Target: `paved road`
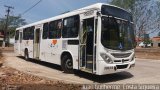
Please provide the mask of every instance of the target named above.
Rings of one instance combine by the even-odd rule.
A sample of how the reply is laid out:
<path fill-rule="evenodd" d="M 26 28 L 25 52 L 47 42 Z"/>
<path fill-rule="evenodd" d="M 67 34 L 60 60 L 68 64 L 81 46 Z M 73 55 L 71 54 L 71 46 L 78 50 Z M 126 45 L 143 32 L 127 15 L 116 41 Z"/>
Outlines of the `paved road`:
<path fill-rule="evenodd" d="M 75 74 L 67 74 L 63 73 L 63 72 L 59 66 L 42 62 L 38 62 L 34 60 L 26 61 L 22 58 L 21 57 L 17 57 L 12 53 L 2 53 L 6 56 L 6 60 L 4 65 L 11 67 L 24 72 L 27 73 L 47 78 L 47 79 L 58 80 L 70 83 L 76 83 L 85 84 L 98 83 L 117 84 L 128 84 L 126 83 L 135 84 L 160 84 L 160 60 L 151 60 L 137 59 L 135 68 L 130 70 L 126 72 L 122 72 L 114 74 L 112 74 L 101 76 L 97 76 L 83 72 L 77 71 L 75 71 Z"/>

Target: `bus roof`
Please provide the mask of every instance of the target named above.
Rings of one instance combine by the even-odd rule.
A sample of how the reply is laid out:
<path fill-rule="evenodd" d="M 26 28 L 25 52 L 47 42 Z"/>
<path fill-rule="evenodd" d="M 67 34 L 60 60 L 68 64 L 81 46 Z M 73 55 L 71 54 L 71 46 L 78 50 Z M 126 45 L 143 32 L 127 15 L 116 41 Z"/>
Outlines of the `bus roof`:
<path fill-rule="evenodd" d="M 41 24 L 52 21 L 52 20 L 56 20 L 67 17 L 75 15 L 81 13 L 85 12 L 89 10 L 100 10 L 102 5 L 105 5 L 114 7 L 119 8 L 125 11 L 127 11 L 125 9 L 118 7 L 117 6 L 104 3 L 95 3 L 97 4 L 90 5 L 86 7 L 75 10 L 62 14 L 56 16 L 46 19 L 36 22 L 26 25 L 23 26 L 16 29 L 17 30 L 18 30 L 29 27 Z"/>

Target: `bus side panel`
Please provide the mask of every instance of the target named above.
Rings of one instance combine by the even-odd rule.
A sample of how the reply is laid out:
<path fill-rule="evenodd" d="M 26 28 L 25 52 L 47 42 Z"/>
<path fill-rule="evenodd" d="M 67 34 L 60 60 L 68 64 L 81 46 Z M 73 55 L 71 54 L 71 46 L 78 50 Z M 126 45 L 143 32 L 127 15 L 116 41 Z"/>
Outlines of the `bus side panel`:
<path fill-rule="evenodd" d="M 49 44 L 48 45 L 49 40 L 47 39 L 43 39 L 41 40 L 40 49 L 40 59 L 41 61 L 50 62 L 48 59 L 51 58 L 46 54 L 50 53 Z"/>
<path fill-rule="evenodd" d="M 20 43 L 22 39 L 22 32 L 20 32 L 20 30 L 15 31 L 19 33 L 15 33 L 15 38 L 14 47 L 14 51 L 16 55 L 20 55 L 21 53 L 21 43 Z"/>
<path fill-rule="evenodd" d="M 24 56 L 24 53 L 25 49 L 28 49 L 29 58 L 33 58 L 33 40 L 22 40 L 22 41 L 21 45 L 22 43 L 21 47 L 22 45 L 21 51 L 21 55 Z"/>
<path fill-rule="evenodd" d="M 55 62 L 59 65 L 61 65 L 61 59 L 62 47 L 62 39 L 58 39 L 57 42 L 57 47 L 56 45 L 54 53 L 57 54 L 55 60 L 58 60 Z"/>
<path fill-rule="evenodd" d="M 60 39 L 43 39 L 45 40 L 41 40 L 40 51 L 40 59 L 43 61 L 52 63 L 60 65 L 60 53 L 62 49 L 60 48 L 62 47 L 61 44 L 62 46 L 61 41 Z"/>
<path fill-rule="evenodd" d="M 29 58 L 33 58 L 33 40 L 29 40 L 28 43 L 28 45 L 26 46 L 28 49 Z"/>
<path fill-rule="evenodd" d="M 42 40 L 44 39 L 41 39 L 40 46 L 40 56 L 39 57 L 41 61 L 46 61 L 46 54 L 45 53 L 48 49 L 47 43 L 48 44 L 46 39 Z"/>
<path fill-rule="evenodd" d="M 22 40 L 20 53 L 23 57 L 24 56 L 25 44 L 26 40 Z"/>
<path fill-rule="evenodd" d="M 67 48 L 68 51 L 71 52 L 72 57 L 73 61 L 73 69 L 78 69 L 78 50 L 79 46 L 77 45 L 68 45 Z"/>

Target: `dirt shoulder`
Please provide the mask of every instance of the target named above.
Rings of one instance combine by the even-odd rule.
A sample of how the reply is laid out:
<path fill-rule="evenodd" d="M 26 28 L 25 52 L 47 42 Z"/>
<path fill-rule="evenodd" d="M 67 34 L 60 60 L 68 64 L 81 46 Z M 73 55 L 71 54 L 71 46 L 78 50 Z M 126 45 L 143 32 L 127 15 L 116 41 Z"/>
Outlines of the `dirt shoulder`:
<path fill-rule="evenodd" d="M 0 68 L 3 64 L 4 58 L 2 55 L 2 51 L 0 49 Z"/>
<path fill-rule="evenodd" d="M 147 59 L 149 59 L 160 60 L 160 48 L 136 48 L 135 50 L 136 58 Z"/>
<path fill-rule="evenodd" d="M 4 47 L 6 48 L 0 47 L 0 51 L 3 52 L 14 52 L 14 47 Z"/>
<path fill-rule="evenodd" d="M 10 67 L 7 67 L 2 65 L 0 68 L 0 90 L 78 90 L 76 89 L 80 90 L 82 86 L 77 84 L 71 84 L 65 83 L 61 81 L 55 80 L 51 80 L 44 78 L 33 75 L 27 74 L 19 71 Z M 0 52 L 0 60 L 2 64 L 4 60 L 4 58 L 2 55 L 2 52 Z"/>
<path fill-rule="evenodd" d="M 3 66 L 4 67 L 0 68 L 0 79 L 1 87 L 3 88 L 7 88 L 4 90 L 8 90 L 8 88 L 13 88 L 15 90 L 20 90 L 18 89 L 23 90 L 46 90 L 61 89 L 70 90 L 79 89 L 82 87 L 79 85 L 70 84 L 66 84 L 63 82 L 56 81 L 50 80 L 48 80 L 44 78 L 39 77 L 32 75 L 28 75 L 30 74 L 23 73 L 12 68 L 7 67 Z"/>

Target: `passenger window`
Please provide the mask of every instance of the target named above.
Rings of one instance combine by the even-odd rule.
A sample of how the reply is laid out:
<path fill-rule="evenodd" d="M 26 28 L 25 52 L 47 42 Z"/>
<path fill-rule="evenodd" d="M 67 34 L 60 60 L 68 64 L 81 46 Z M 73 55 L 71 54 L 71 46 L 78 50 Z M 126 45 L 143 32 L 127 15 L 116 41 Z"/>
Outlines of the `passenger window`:
<path fill-rule="evenodd" d="M 43 34 L 42 38 L 45 39 L 49 38 L 48 37 L 48 23 L 45 23 L 43 26 Z"/>
<path fill-rule="evenodd" d="M 55 23 L 56 29 L 55 27 L 56 31 L 56 38 L 60 38 L 61 36 L 62 24 L 62 20 L 58 20 L 54 22 L 57 22 Z"/>
<path fill-rule="evenodd" d="M 64 38 L 73 38 L 78 36 L 79 28 L 79 21 L 80 23 L 79 16 L 77 15 L 75 16 L 69 17 L 64 19 L 63 23 L 63 27 L 62 36 Z"/>
<path fill-rule="evenodd" d="M 29 39 L 32 40 L 34 39 L 34 31 L 35 27 L 33 26 L 29 28 L 29 33 L 30 31 L 29 37 L 30 35 Z"/>
<path fill-rule="evenodd" d="M 54 21 L 53 21 L 49 23 L 49 39 L 57 38 L 56 37 L 55 24 L 55 22 Z"/>
<path fill-rule="evenodd" d="M 63 20 L 55 20 L 57 21 L 53 21 L 49 23 L 49 39 L 56 39 L 61 37 L 62 21 Z"/>
<path fill-rule="evenodd" d="M 29 35 L 28 37 L 29 33 L 27 28 L 26 27 L 23 31 L 23 40 L 29 40 Z"/>
<path fill-rule="evenodd" d="M 34 26 L 26 28 L 23 30 L 23 40 L 33 40 L 34 38 Z"/>

